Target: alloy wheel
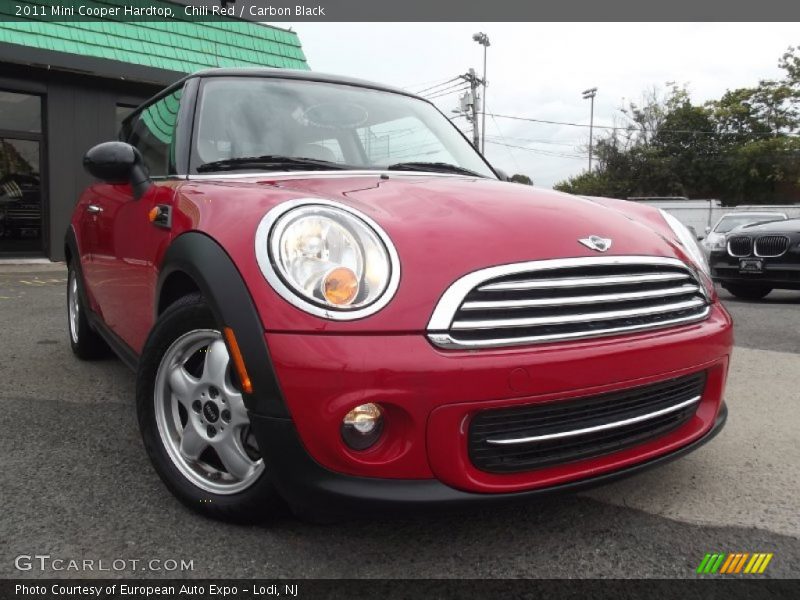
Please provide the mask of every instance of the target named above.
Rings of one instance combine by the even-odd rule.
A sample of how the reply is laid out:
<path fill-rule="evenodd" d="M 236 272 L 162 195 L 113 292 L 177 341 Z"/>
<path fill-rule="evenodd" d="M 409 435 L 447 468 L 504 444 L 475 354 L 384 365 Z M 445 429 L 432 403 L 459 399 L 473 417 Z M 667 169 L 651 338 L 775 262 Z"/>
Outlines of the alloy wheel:
<path fill-rule="evenodd" d="M 168 349 L 161 360 L 156 377 L 154 399 L 156 420 L 160 437 L 169 457 L 184 477 L 203 490 L 218 494 L 233 494 L 245 490 L 257 480 L 264 470 L 264 464 L 253 435 L 242 395 L 231 377 L 230 358 L 224 339 L 219 331 L 211 329 L 192 330 L 179 337 Z"/>
<path fill-rule="evenodd" d="M 74 344 L 78 344 L 78 338 L 80 311 L 77 276 L 75 270 L 71 270 L 69 275 L 68 292 L 68 311 L 70 335 Z"/>

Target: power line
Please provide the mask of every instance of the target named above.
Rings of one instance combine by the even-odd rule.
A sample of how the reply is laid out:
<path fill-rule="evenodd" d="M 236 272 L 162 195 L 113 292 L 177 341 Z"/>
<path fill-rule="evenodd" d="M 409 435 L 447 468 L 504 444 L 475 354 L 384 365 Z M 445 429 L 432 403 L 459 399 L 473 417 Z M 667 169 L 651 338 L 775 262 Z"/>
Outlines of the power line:
<path fill-rule="evenodd" d="M 457 81 L 460 77 L 456 77 L 451 79 L 450 79 L 439 84 L 423 89 L 416 92 L 417 95 L 421 95 L 426 92 L 433 89 L 438 88 L 450 83 Z"/>
<path fill-rule="evenodd" d="M 539 144 L 543 144 L 561 146 L 571 148 L 575 148 L 578 146 L 582 145 L 582 143 L 578 141 L 571 143 L 557 142 L 550 140 L 541 139 L 525 138 L 510 136 L 501 136 L 504 138 L 500 141 L 507 141 L 509 140 L 523 142 Z"/>
<path fill-rule="evenodd" d="M 426 97 L 426 99 L 431 100 L 439 98 L 457 93 L 463 92 L 469 90 L 469 86 L 464 86 L 445 92 L 435 95 Z"/>
<path fill-rule="evenodd" d="M 522 170 L 520 167 L 515 155 L 511 148 L 507 147 L 507 152 L 512 159 L 516 167 L 516 172 L 521 172 Z M 504 143 L 507 143 L 507 141 L 495 118 L 492 115 L 492 121 L 501 138 Z M 484 126 L 483 133 L 482 144 L 485 148 L 485 143 L 487 140 L 486 130 Z"/>
<path fill-rule="evenodd" d="M 463 86 L 465 82 L 463 81 L 459 81 L 447 87 L 442 88 L 428 93 L 422 96 L 428 98 L 439 94 L 445 91 L 455 88 Z"/>
<path fill-rule="evenodd" d="M 410 90 L 417 87 L 421 86 L 428 85 L 443 81 L 441 78 L 434 78 L 432 79 L 423 81 L 411 84 L 406 84 L 408 85 L 401 86 L 401 89 Z"/>
<path fill-rule="evenodd" d="M 487 139 L 487 142 L 496 145 L 509 147 L 547 156 L 553 157 L 566 158 L 585 160 L 586 156 L 581 156 L 573 154 L 560 153 L 539 149 L 503 143 Z"/>
<path fill-rule="evenodd" d="M 773 137 L 777 134 L 775 132 L 765 133 L 758 133 L 754 132 L 744 133 L 724 131 L 692 130 L 676 130 L 658 129 L 658 133 L 676 133 L 695 134 L 718 135 L 760 136 L 766 136 Z M 570 126 L 586 128 L 592 127 L 587 124 L 549 120 L 498 114 L 494 113 L 486 113 L 494 117 L 521 121 L 555 125 Z M 606 126 L 600 125 L 593 125 L 593 127 L 602 129 L 611 130 L 631 131 L 631 127 Z M 780 135 L 788 135 L 793 136 L 800 135 L 800 133 L 788 132 Z"/>

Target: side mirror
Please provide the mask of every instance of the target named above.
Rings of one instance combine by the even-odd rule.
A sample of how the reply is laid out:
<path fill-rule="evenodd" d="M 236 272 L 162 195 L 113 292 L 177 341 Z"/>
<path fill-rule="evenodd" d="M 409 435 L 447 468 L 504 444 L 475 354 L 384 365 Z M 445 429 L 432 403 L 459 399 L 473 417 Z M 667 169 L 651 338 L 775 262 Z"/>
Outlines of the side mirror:
<path fill-rule="evenodd" d="M 94 177 L 108 183 L 130 183 L 132 187 L 134 198 L 137 199 L 145 193 L 151 184 L 149 174 L 139 151 L 134 147 L 124 142 L 114 141 L 99 144 L 88 150 L 83 159 L 83 165 L 86 171 Z"/>
<path fill-rule="evenodd" d="M 505 181 L 506 182 L 510 181 L 510 179 L 507 173 L 501 169 L 497 168 L 494 168 L 495 171 L 500 178 L 501 181 Z"/>
<path fill-rule="evenodd" d="M 705 234 L 707 235 L 711 232 L 711 228 L 710 226 L 706 226 L 705 229 Z"/>

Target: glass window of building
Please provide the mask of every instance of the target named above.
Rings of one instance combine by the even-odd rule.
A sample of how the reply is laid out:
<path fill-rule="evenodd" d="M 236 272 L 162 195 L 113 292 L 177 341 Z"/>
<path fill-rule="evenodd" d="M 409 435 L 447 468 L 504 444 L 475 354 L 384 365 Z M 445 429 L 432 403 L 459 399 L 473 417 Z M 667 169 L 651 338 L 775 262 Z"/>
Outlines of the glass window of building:
<path fill-rule="evenodd" d="M 42 122 L 41 111 L 41 97 L 33 95 L 0 91 L 0 254 L 36 254 L 42 251 L 42 230 L 41 137 Z"/>

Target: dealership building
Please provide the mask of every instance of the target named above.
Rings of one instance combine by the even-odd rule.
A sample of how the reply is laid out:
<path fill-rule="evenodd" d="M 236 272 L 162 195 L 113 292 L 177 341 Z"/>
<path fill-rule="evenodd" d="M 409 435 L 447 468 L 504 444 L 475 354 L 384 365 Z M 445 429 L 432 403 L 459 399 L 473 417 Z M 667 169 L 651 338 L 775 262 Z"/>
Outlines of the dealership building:
<path fill-rule="evenodd" d="M 93 145 L 116 138 L 121 120 L 137 105 L 186 74 L 205 68 L 260 66 L 300 69 L 308 68 L 298 36 L 294 32 L 262 24 L 231 19 L 223 21 L 118 22 L 100 21 L 45 22 L 40 20 L 11 20 L 0 14 L 0 258 L 45 257 L 55 260 L 63 260 L 63 241 L 73 207 L 90 179 L 82 170 L 82 155 Z"/>

